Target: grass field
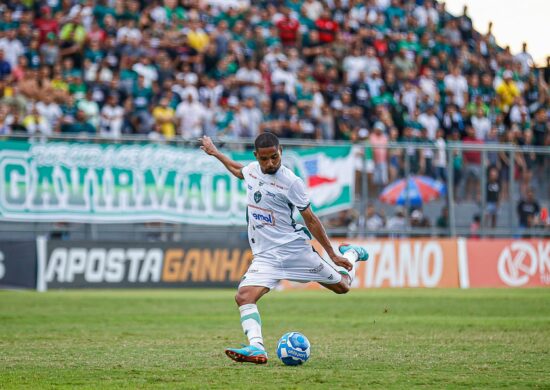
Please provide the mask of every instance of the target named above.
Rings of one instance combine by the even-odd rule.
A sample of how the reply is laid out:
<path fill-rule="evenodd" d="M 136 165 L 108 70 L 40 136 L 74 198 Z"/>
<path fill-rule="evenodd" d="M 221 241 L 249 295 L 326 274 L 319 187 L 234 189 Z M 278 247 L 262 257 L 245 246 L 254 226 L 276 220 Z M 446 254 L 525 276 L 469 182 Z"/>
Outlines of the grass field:
<path fill-rule="evenodd" d="M 273 292 L 259 303 L 265 340 L 271 359 L 266 366 L 244 365 L 232 362 L 222 353 L 225 346 L 236 346 L 245 341 L 231 290 L 64 291 L 43 293 L 23 292 L 0 292 L 0 388 L 75 388 L 143 388 L 147 387 L 240 389 L 245 388 L 409 388 L 414 387 L 437 388 L 550 388 L 550 291 L 542 289 L 522 290 L 388 290 L 354 291 L 342 297 L 325 291 Z M 276 359 L 275 350 L 278 337 L 289 330 L 298 330 L 307 335 L 313 346 L 310 360 L 302 367 L 285 367 Z"/>

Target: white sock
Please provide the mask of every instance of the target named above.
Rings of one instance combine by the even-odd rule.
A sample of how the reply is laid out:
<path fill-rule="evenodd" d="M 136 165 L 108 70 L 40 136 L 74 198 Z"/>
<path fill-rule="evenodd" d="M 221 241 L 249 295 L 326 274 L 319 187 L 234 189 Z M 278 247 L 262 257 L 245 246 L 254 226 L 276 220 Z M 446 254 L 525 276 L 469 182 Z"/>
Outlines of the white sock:
<path fill-rule="evenodd" d="M 342 256 L 348 260 L 352 265 L 352 269 L 353 270 L 349 271 L 343 267 L 339 266 L 337 268 L 338 272 L 342 274 L 347 275 L 350 277 L 350 285 L 353 280 L 354 280 L 356 271 L 355 266 L 357 260 L 359 256 L 356 250 L 352 249 L 346 251 Z"/>
<path fill-rule="evenodd" d="M 255 346 L 259 348 L 264 349 L 263 340 L 261 329 L 261 320 L 258 309 L 256 304 L 246 304 L 239 307 L 240 314 L 241 318 L 241 323 L 243 330 L 249 341 L 249 344 Z"/>

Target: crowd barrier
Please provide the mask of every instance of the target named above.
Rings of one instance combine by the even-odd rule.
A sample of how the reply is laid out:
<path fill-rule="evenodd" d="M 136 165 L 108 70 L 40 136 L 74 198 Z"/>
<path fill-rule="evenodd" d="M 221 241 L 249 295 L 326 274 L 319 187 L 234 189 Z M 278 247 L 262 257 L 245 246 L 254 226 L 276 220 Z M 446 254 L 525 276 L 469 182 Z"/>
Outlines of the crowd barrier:
<path fill-rule="evenodd" d="M 61 288 L 163 288 L 186 287 L 236 287 L 253 258 L 245 240 L 207 240 L 193 244 L 150 242 L 74 241 L 50 240 L 40 237 L 36 241 L 14 242 L 0 242 L 0 288 L 35 288 L 39 291 Z M 370 256 L 369 260 L 358 265 L 353 288 L 398 288 L 407 287 L 430 288 L 523 287 L 550 286 L 550 239 L 507 240 L 503 239 L 458 239 L 398 239 L 356 240 L 351 242 L 366 246 Z M 322 288 L 316 283 L 285 282 L 281 283 L 281 288 Z M 343 240 L 334 238 L 332 242 L 335 247 Z"/>

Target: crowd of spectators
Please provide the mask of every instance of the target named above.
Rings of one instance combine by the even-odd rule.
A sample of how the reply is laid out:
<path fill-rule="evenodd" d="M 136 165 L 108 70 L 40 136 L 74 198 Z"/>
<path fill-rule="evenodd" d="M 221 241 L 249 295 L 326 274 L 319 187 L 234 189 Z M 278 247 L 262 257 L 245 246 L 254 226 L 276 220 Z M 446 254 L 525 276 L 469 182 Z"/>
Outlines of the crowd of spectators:
<path fill-rule="evenodd" d="M 287 139 L 346 140 L 370 145 L 372 165 L 369 169 L 374 185 L 383 186 L 403 173 L 404 169 L 445 180 L 448 160 L 453 159 L 455 183 L 464 182 L 466 197 L 480 193 L 481 153 L 469 152 L 447 155 L 445 145 L 449 142 L 550 146 L 550 57 L 546 67 L 536 69 L 525 44 L 522 52 L 514 56 L 508 48 L 498 48 L 490 27 L 485 35 L 475 31 L 466 7 L 462 15 L 453 16 L 445 10 L 445 3 L 432 0 L 4 0 L 0 6 L 0 135 L 18 132 L 49 135 L 90 133 L 115 140 L 124 134 L 141 134 L 156 140 L 179 138 L 191 139 L 203 134 L 230 138 L 253 137 L 267 130 Z M 487 155 L 502 185 L 502 198 L 508 197 L 509 169 L 515 169 L 525 191 L 532 183 L 533 172 L 543 172 L 544 159 L 531 153 L 516 153 L 514 162 L 503 151 Z M 433 144 L 434 148 L 386 149 L 387 143 L 396 142 Z"/>

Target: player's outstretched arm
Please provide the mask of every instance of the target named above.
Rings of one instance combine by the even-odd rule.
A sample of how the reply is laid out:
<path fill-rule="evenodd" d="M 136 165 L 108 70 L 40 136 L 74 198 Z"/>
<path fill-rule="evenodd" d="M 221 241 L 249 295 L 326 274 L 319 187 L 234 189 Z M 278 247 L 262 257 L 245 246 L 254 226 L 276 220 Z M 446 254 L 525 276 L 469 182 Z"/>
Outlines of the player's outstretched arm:
<path fill-rule="evenodd" d="M 214 157 L 218 159 L 226 168 L 230 172 L 235 176 L 240 179 L 244 179 L 242 172 L 243 165 L 231 159 L 219 151 L 216 147 L 209 136 L 204 136 L 198 139 L 201 144 L 200 149 L 204 151 L 205 153 Z"/>
<path fill-rule="evenodd" d="M 315 239 L 320 243 L 327 253 L 331 259 L 336 265 L 341 266 L 350 271 L 352 268 L 352 264 L 345 258 L 336 254 L 333 249 L 329 239 L 323 226 L 319 219 L 311 209 L 311 207 L 307 207 L 306 209 L 300 212 L 308 229 L 309 229 Z"/>

